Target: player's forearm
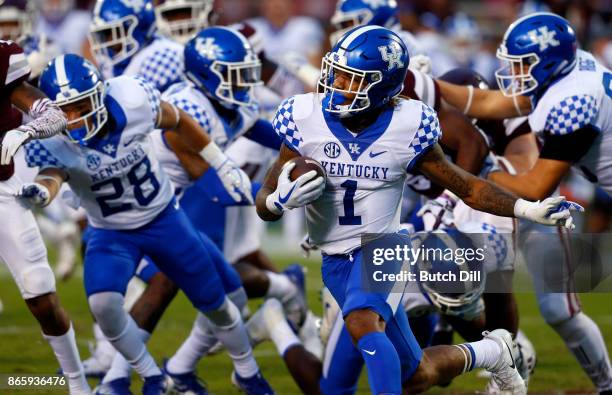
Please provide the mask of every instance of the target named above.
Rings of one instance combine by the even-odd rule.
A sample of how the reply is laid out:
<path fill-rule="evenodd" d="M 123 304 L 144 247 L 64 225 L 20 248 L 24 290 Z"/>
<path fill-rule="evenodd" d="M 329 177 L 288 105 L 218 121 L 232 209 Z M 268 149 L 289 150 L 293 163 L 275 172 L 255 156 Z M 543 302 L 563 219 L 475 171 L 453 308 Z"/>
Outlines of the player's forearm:
<path fill-rule="evenodd" d="M 528 114 L 530 111 L 530 103 L 528 98 L 521 96 L 510 98 L 503 96 L 502 92 L 491 90 L 485 90 L 456 85 L 446 82 L 440 80 L 436 80 L 439 84 L 441 96 L 447 103 L 460 110 L 470 117 L 486 119 L 505 119 Z"/>
<path fill-rule="evenodd" d="M 274 189 L 264 185 L 261 188 L 257 194 L 256 199 L 256 207 L 257 213 L 260 218 L 265 221 L 276 221 L 282 217 L 282 214 L 280 215 L 274 213 L 269 210 L 267 206 L 267 200 L 268 196 L 274 192 Z"/>
<path fill-rule="evenodd" d="M 538 177 L 531 177 L 527 175 L 530 173 L 523 173 L 518 175 L 514 175 L 504 172 L 499 171 L 491 173 L 488 178 L 490 181 L 525 199 L 536 201 L 545 199 L 553 193 L 556 188 L 556 185 L 548 186 L 544 185 Z"/>
<path fill-rule="evenodd" d="M 503 189 L 488 181 L 469 175 L 469 179 L 470 187 L 463 196 L 459 194 L 458 195 L 467 205 L 474 209 L 487 212 L 498 216 L 511 217 L 515 216 L 514 208 L 518 199 L 515 195 Z"/>
<path fill-rule="evenodd" d="M 49 202 L 53 201 L 59 192 L 64 181 L 62 175 L 57 171 L 53 169 L 46 169 L 39 173 L 36 177 L 34 181 L 39 184 L 43 185 L 49 192 Z"/>

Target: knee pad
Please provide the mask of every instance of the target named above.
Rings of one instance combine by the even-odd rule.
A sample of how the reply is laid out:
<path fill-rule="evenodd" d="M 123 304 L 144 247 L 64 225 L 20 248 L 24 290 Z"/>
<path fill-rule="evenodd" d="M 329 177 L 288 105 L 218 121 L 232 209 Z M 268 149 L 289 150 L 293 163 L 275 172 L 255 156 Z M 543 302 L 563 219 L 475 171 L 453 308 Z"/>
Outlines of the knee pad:
<path fill-rule="evenodd" d="M 217 327 L 222 328 L 231 328 L 241 319 L 240 312 L 234 303 L 230 299 L 226 298 L 222 305 L 218 309 L 202 313 Z"/>
<path fill-rule="evenodd" d="M 24 297 L 28 299 L 53 292 L 56 290 L 54 273 L 46 262 L 30 266 L 21 272 L 21 282 L 23 289 Z"/>
<path fill-rule="evenodd" d="M 571 298 L 575 298 L 575 295 L 564 293 L 548 293 L 544 294 L 538 294 L 537 296 L 540 313 L 544 319 L 549 325 L 554 326 L 559 325 L 567 321 L 577 314 L 580 310 L 574 306 L 574 302 L 577 305 Z"/>
<path fill-rule="evenodd" d="M 100 293 L 95 293 L 88 298 L 90 309 L 100 327 L 107 338 L 117 337 L 124 329 L 127 321 L 127 313 L 123 310 L 124 299 L 122 294 L 115 292 L 102 292 Z"/>

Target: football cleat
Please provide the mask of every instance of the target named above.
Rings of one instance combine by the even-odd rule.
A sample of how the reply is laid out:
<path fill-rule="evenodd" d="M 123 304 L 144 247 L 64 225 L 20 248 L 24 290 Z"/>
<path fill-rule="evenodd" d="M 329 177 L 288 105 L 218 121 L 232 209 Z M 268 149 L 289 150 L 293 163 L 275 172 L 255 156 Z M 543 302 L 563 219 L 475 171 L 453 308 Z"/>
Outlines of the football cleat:
<path fill-rule="evenodd" d="M 82 362 L 85 375 L 89 378 L 103 378 L 104 376 L 110 368 L 115 354 L 107 354 L 103 352 L 98 346 L 92 352 L 91 357 L 87 359 Z"/>
<path fill-rule="evenodd" d="M 240 391 L 245 393 L 248 395 L 275 395 L 273 390 L 265 379 L 260 372 L 249 378 L 243 378 L 238 375 L 234 370 L 231 376 L 231 380 L 234 386 L 236 386 Z"/>
<path fill-rule="evenodd" d="M 100 385 L 94 389 L 94 395 L 131 395 L 132 393 L 130 390 L 130 378 L 119 378 L 105 383 L 100 383 Z"/>
<path fill-rule="evenodd" d="M 165 395 L 170 393 L 170 378 L 164 374 L 160 375 L 145 377 L 144 382 L 142 389 L 142 395 Z"/>
<path fill-rule="evenodd" d="M 487 370 L 492 373 L 490 384 L 485 389 L 485 394 L 524 395 L 527 393 L 525 384 L 518 371 L 515 362 L 518 356 L 518 349 L 515 345 L 509 332 L 504 329 L 497 329 L 490 332 L 487 331 L 483 332 L 483 336 L 488 339 L 495 341 L 499 346 L 501 350 L 500 356 L 497 362 Z"/>
<path fill-rule="evenodd" d="M 209 393 L 204 382 L 193 372 L 177 374 L 170 373 L 167 368 L 167 361 L 165 361 L 162 372 L 170 378 L 170 390 L 173 394 L 196 395 L 208 395 Z"/>

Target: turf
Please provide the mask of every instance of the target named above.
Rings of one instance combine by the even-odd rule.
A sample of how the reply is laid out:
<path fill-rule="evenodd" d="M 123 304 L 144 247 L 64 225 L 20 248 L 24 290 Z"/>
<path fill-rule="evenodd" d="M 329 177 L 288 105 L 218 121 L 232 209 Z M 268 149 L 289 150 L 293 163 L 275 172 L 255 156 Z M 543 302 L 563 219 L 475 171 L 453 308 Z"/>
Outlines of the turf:
<path fill-rule="evenodd" d="M 4 311 L 0 316 L 0 375 L 16 373 L 54 374 L 58 367 L 50 347 L 42 338 L 36 322 L 26 309 L 11 278 L 6 271 L 0 270 L 0 297 L 4 304 Z M 554 331 L 547 326 L 539 315 L 533 294 L 518 294 L 522 328 L 535 345 L 538 355 L 538 363 L 535 374 L 530 383 L 530 391 L 542 393 L 577 392 L 593 392 L 590 382 Z M 150 350 L 158 361 L 172 354 L 189 332 L 196 312 L 183 295 L 179 295 L 164 316 L 150 342 Z M 92 320 L 87 308 L 81 279 L 78 275 L 66 282 L 59 283 L 58 288 L 61 301 L 73 320 L 82 358 L 89 356 L 88 343 L 92 338 Z M 257 348 L 255 354 L 264 373 L 279 395 L 300 393 L 299 392 L 271 343 L 267 343 Z M 215 394 L 234 394 L 238 392 L 230 385 L 231 362 L 224 354 L 205 358 L 199 365 L 199 374 L 208 384 L 210 391 Z M 612 349 L 612 310 L 610 306 L 611 294 L 599 294 L 581 295 L 583 308 L 600 326 L 609 349 Z M 280 256 L 275 259 L 281 267 L 295 260 L 302 262 L 308 269 L 307 289 L 309 302 L 313 311 L 320 315 L 321 309 L 319 298 L 320 280 L 319 261 Z M 448 388 L 432 390 L 435 393 L 471 393 L 484 388 L 486 381 L 472 373 L 454 381 Z M 0 393 L 13 393 L 58 394 L 64 392 L 57 390 L 14 390 L 0 389 Z M 360 383 L 360 393 L 369 393 L 365 376 Z M 133 393 L 138 393 L 140 385 L 138 378 L 133 377 Z M 261 301 L 251 301 L 252 307 L 256 307 Z"/>

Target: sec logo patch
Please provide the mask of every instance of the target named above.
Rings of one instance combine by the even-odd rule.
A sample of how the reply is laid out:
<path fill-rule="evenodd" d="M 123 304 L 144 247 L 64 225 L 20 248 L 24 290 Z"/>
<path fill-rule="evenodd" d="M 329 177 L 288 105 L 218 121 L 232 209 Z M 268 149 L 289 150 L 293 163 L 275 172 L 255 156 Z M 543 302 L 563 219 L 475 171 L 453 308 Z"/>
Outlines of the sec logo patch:
<path fill-rule="evenodd" d="M 330 158 L 337 158 L 340 154 L 340 147 L 337 143 L 333 142 L 328 142 L 324 147 L 324 153 Z"/>

